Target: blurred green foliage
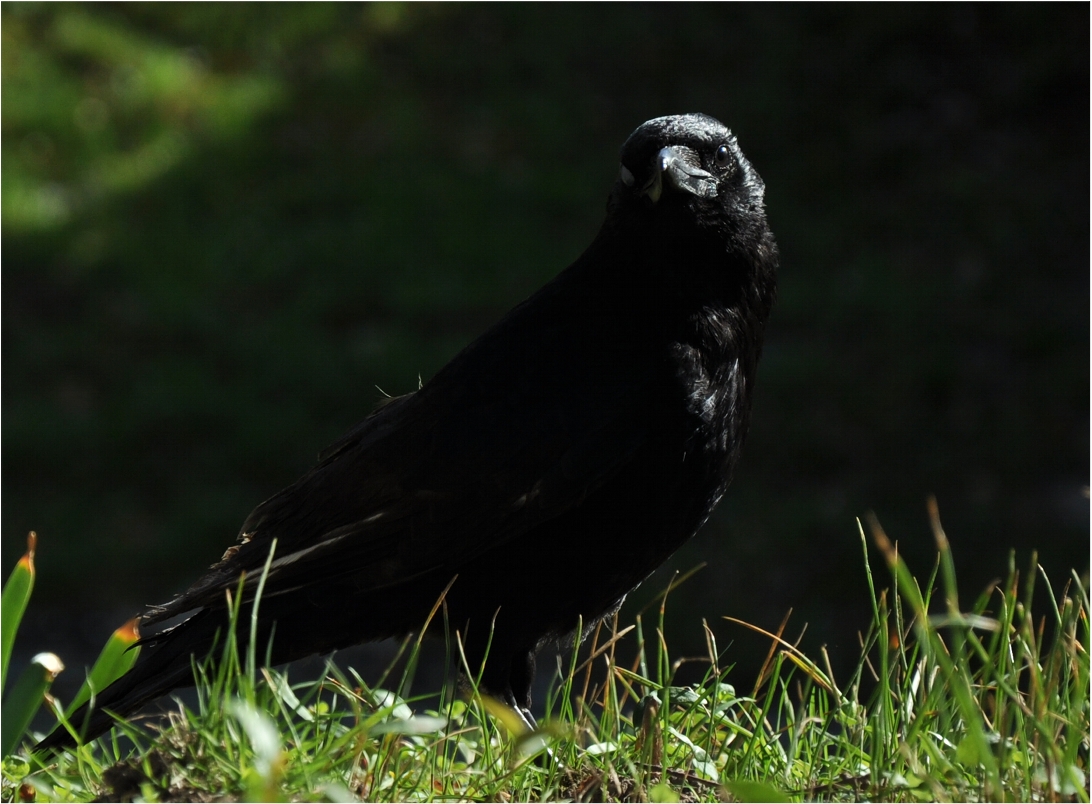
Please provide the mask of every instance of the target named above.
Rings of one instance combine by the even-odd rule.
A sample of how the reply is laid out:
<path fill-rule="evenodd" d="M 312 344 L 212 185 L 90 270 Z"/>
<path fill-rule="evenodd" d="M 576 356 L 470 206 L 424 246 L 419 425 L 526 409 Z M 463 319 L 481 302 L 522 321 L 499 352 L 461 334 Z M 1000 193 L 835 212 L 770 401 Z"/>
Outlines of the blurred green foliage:
<path fill-rule="evenodd" d="M 726 121 L 766 180 L 771 219 L 784 253 L 781 296 L 769 331 L 750 441 L 727 503 L 673 566 L 712 565 L 676 595 L 708 616 L 729 613 L 772 626 L 795 604 L 824 641 L 847 642 L 867 616 L 865 591 L 842 580 L 859 576 L 854 517 L 874 507 L 896 533 L 921 533 L 921 556 L 931 555 L 923 500 L 934 491 L 975 584 L 1003 571 L 1009 547 L 1037 548 L 1056 574 L 1087 561 L 1089 211 L 1087 7 L 1046 5 L 853 7 L 681 5 L 4 4 L 2 15 L 3 493 L 4 564 L 12 560 L 31 527 L 66 547 L 52 552 L 42 582 L 57 608 L 162 600 L 219 555 L 251 508 L 305 470 L 319 449 L 362 417 L 383 391 L 404 393 L 575 257 L 596 231 L 623 139 L 643 120 L 665 113 L 702 110 Z"/>

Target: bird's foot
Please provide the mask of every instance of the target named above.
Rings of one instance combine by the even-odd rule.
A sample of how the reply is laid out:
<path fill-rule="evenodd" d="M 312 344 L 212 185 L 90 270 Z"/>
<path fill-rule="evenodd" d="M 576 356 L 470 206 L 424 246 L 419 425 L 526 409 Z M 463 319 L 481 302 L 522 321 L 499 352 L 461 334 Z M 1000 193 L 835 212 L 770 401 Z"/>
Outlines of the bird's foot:
<path fill-rule="evenodd" d="M 529 731 L 533 732 L 538 730 L 538 725 L 536 720 L 528 708 L 526 707 L 515 705 L 514 709 Z"/>

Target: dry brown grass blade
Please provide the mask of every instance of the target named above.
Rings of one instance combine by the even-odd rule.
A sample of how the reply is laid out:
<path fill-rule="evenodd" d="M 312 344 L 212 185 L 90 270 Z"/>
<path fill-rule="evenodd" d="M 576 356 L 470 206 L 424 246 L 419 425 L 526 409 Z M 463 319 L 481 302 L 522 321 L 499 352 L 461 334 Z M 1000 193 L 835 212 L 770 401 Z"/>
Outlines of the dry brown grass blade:
<path fill-rule="evenodd" d="M 809 659 L 794 645 L 786 641 L 778 634 L 774 634 L 757 626 L 736 618 L 724 616 L 723 619 L 733 622 L 765 636 L 782 646 L 787 657 L 810 677 L 814 681 L 821 686 L 828 692 L 840 698 L 839 694 L 831 682 L 813 662 Z"/>

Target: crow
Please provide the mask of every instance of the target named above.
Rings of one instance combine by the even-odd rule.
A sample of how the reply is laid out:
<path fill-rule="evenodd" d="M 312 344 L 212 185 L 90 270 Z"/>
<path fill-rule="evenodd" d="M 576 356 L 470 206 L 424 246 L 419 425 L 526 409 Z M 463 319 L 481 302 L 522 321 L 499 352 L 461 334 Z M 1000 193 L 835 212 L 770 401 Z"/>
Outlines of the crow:
<path fill-rule="evenodd" d="M 690 114 L 655 118 L 639 126 L 626 141 L 601 230 L 577 260 L 462 351 L 416 392 L 387 400 L 323 453 L 310 472 L 254 509 L 221 559 L 183 593 L 143 615 L 145 627 L 188 613 L 182 623 L 143 638 L 144 651 L 133 669 L 97 695 L 94 712 L 77 711 L 70 720 L 94 737 L 151 700 L 193 682 L 191 658 L 208 655 L 227 620 L 226 596 L 245 574 L 243 607 L 249 605 L 276 540 L 259 606 L 258 648 L 275 664 L 419 630 L 442 595 L 449 628 L 460 635 L 469 667 L 481 673 L 481 689 L 515 708 L 529 722 L 536 651 L 616 612 L 626 596 L 702 526 L 727 489 L 746 433 L 764 331 L 775 296 L 778 250 L 764 212 L 764 184 L 728 128 L 710 116 Z M 38 748 L 72 745 L 70 733 L 58 727 Z M 245 648 L 250 629 L 237 636 Z"/>

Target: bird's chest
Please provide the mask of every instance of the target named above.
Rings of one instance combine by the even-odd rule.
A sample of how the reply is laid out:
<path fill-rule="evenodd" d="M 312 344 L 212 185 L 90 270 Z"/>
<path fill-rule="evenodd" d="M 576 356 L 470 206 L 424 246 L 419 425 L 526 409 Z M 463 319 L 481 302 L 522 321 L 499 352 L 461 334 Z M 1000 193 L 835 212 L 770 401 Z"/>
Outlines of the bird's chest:
<path fill-rule="evenodd" d="M 679 443 L 683 452 L 680 460 L 694 462 L 713 474 L 730 470 L 741 439 L 746 415 L 746 381 L 738 357 L 726 351 L 716 351 L 677 341 L 670 346 L 672 404 L 677 411 L 681 428 Z"/>
<path fill-rule="evenodd" d="M 632 497 L 657 555 L 672 551 L 705 521 L 727 488 L 738 453 L 744 424 L 741 417 L 745 407 L 743 375 L 737 359 L 715 360 L 695 347 L 676 342 L 670 350 L 656 398 L 650 401 L 647 423 L 647 448 L 638 459 L 630 480 L 635 488 L 643 488 L 643 492 Z"/>

